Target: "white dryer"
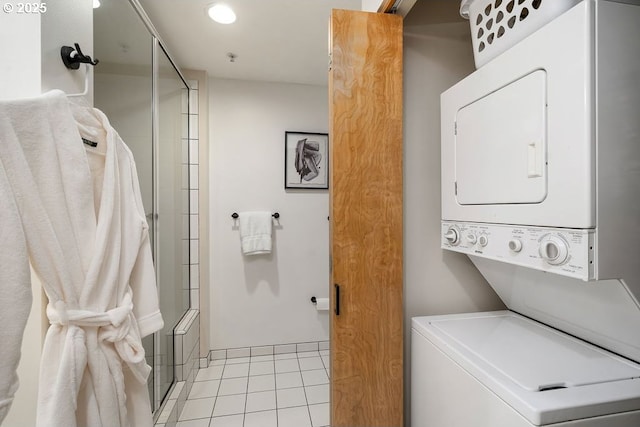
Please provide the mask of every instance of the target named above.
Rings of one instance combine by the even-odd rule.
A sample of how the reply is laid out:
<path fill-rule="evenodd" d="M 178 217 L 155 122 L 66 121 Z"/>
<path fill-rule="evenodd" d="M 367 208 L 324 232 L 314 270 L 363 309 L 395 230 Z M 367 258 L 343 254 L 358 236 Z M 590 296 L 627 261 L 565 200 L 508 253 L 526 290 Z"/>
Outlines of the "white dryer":
<path fill-rule="evenodd" d="M 413 427 L 523 427 L 527 426 L 640 427 L 640 190 L 640 0 L 584 0 L 470 75 L 442 94 L 442 249 L 466 253 L 504 302 L 509 311 L 413 318 L 412 343 L 411 418 Z"/>

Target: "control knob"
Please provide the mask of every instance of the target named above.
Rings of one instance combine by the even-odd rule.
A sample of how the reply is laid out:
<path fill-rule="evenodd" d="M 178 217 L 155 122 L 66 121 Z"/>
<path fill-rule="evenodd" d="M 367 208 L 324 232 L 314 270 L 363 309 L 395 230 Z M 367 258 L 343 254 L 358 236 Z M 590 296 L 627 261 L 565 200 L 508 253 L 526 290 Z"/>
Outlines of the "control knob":
<path fill-rule="evenodd" d="M 547 234 L 540 241 L 539 254 L 549 265 L 561 265 L 566 261 L 569 255 L 569 248 L 567 242 L 562 237 L 553 235 Z"/>
<path fill-rule="evenodd" d="M 450 245 L 458 245 L 460 241 L 460 233 L 456 226 L 450 226 L 444 235 L 444 237 Z"/>
<path fill-rule="evenodd" d="M 521 251 L 523 246 L 521 240 L 517 238 L 513 238 L 508 242 L 508 246 L 511 251 L 516 252 L 516 253 Z"/>

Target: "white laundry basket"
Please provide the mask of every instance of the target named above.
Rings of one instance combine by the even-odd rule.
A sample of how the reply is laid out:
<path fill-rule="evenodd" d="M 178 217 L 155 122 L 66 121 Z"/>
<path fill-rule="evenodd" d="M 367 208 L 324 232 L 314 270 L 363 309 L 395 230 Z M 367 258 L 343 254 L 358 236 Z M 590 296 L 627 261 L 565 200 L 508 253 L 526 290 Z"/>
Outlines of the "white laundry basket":
<path fill-rule="evenodd" d="M 470 22 L 475 64 L 477 69 L 500 54 L 583 0 L 463 0 L 461 3 L 460 14 Z"/>

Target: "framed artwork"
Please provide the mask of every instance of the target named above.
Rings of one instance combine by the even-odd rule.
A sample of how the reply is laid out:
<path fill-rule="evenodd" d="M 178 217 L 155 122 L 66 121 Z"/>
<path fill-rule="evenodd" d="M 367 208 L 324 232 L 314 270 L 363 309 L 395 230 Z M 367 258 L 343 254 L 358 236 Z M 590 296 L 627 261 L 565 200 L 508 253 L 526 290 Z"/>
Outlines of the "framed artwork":
<path fill-rule="evenodd" d="M 329 183 L 329 152 L 328 148 L 329 140 L 328 134 L 324 133 L 314 133 L 285 131 L 285 189 L 328 189 Z"/>

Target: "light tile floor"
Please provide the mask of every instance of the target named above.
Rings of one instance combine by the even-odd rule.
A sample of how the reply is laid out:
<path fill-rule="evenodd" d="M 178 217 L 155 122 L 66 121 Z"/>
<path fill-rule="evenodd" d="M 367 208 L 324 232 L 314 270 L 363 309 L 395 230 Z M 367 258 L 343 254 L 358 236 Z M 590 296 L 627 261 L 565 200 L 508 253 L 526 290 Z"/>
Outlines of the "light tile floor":
<path fill-rule="evenodd" d="M 239 358 L 214 361 L 210 367 L 199 371 L 176 427 L 329 427 L 329 351 L 310 352 Z"/>

